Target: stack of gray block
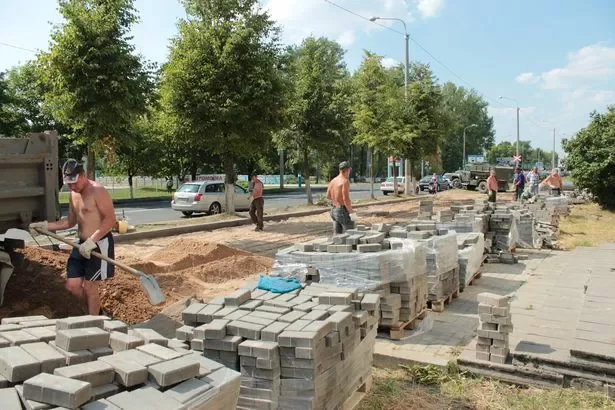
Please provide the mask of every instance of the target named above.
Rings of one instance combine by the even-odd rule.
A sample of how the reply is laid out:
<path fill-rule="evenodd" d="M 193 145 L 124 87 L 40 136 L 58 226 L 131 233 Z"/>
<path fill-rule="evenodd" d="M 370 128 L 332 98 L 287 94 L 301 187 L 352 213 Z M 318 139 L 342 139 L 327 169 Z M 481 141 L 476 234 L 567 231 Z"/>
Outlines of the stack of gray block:
<path fill-rule="evenodd" d="M 359 292 L 358 288 L 343 288 L 325 284 L 312 283 L 303 285 L 302 289 L 284 294 L 278 294 L 256 289 L 249 290 L 249 300 L 224 299 L 220 309 L 226 309 L 229 301 L 235 304 L 242 302 L 236 310 L 228 311 L 224 317 L 211 319 L 208 323 L 200 323 L 207 318 L 199 313 L 207 310 L 211 304 L 195 303 L 189 305 L 183 313 L 184 325 L 192 327 L 192 341 L 201 339 L 206 356 L 210 347 L 236 352 L 239 358 L 239 368 L 241 372 L 241 387 L 237 408 L 289 408 L 298 409 L 337 408 L 369 377 L 375 340 L 381 307 L 380 294 Z M 226 365 L 230 364 L 221 357 L 212 359 Z M 241 323 L 250 324 L 250 329 Z"/>
<path fill-rule="evenodd" d="M 419 203 L 419 219 L 430 219 L 433 215 L 434 201 L 432 200 L 420 200 Z"/>
<path fill-rule="evenodd" d="M 448 209 L 449 210 L 441 210 L 437 211 L 436 216 L 436 221 L 439 223 L 448 223 L 452 222 L 454 217 L 454 212 L 453 214 L 452 210 Z"/>
<path fill-rule="evenodd" d="M 469 282 L 478 271 L 483 263 L 485 244 L 484 235 L 481 233 L 466 233 L 457 235 L 459 269 L 459 285 L 461 291 L 469 284 Z"/>
<path fill-rule="evenodd" d="M 490 293 L 481 293 L 477 295 L 479 319 L 479 328 L 477 331 L 476 357 L 480 360 L 490 361 L 495 363 L 502 364 L 506 363 L 509 351 L 509 335 L 513 330 L 508 296 L 502 296 Z"/>
<path fill-rule="evenodd" d="M 440 300 L 444 297 L 452 294 L 459 289 L 459 275 L 458 248 L 456 236 L 456 232 L 446 232 L 445 234 L 433 236 L 425 241 L 427 245 L 427 277 L 428 287 L 427 300 L 432 301 L 436 301 Z"/>
<path fill-rule="evenodd" d="M 504 207 L 500 208 L 499 205 L 494 214 L 492 214 L 489 223 L 489 231 L 493 233 L 494 236 L 492 252 L 505 251 L 511 251 L 516 245 L 516 226 L 512 212 L 510 209 Z"/>
<path fill-rule="evenodd" d="M 523 210 L 513 211 L 513 214 L 516 220 L 517 226 L 517 233 L 518 235 L 516 245 L 520 248 L 534 248 L 535 236 L 535 227 L 534 216 L 530 211 L 526 209 L 521 209 Z"/>
<path fill-rule="evenodd" d="M 188 408 L 215 408 L 220 410 L 235 407 L 239 391 L 239 372 L 233 372 L 193 351 L 183 341 L 168 339 L 151 329 L 139 328 L 129 330 L 127 325 L 104 316 L 86 315 L 53 320 L 38 316 L 3 319 L 0 329 L 0 369 L 0 391 L 2 409 L 41 408 L 61 407 L 89 409 L 120 408 L 129 410 L 147 408 L 183 409 Z M 38 325 L 44 325 L 45 331 L 40 330 Z M 37 340 L 25 335 L 36 335 Z M 50 332 L 56 333 L 53 339 Z"/>
<path fill-rule="evenodd" d="M 463 211 L 473 210 L 473 205 L 466 205 L 454 204 L 456 205 L 451 205 L 450 208 L 453 213 L 457 214 Z"/>

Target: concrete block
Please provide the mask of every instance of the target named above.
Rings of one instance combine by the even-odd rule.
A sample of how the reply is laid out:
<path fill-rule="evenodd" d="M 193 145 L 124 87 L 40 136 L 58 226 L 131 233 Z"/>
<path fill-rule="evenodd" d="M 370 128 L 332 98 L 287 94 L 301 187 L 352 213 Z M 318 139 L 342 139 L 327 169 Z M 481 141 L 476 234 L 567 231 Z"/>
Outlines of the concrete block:
<path fill-rule="evenodd" d="M 75 351 L 109 346 L 109 340 L 110 336 L 109 332 L 103 330 L 97 327 L 91 327 L 87 328 L 81 328 L 58 330 L 56 336 L 55 345 L 69 352 Z"/>
<path fill-rule="evenodd" d="M 481 314 L 491 314 L 492 312 L 492 306 L 484 304 L 479 304 L 478 307 L 478 313 Z"/>
<path fill-rule="evenodd" d="M 222 319 L 230 321 L 234 320 L 238 320 L 250 313 L 254 309 L 243 309 L 243 307 L 239 309 L 234 311 L 234 312 L 223 317 Z M 257 302 L 261 302 L 263 301 L 259 301 Z"/>
<path fill-rule="evenodd" d="M 139 346 L 135 349 L 137 350 L 150 355 L 161 360 L 171 360 L 184 355 L 176 351 L 160 345 L 153 343 L 149 343 L 142 346 Z"/>
<path fill-rule="evenodd" d="M 493 355 L 507 356 L 509 352 L 509 348 L 508 347 L 504 347 L 490 346 L 490 353 Z"/>
<path fill-rule="evenodd" d="M 231 321 L 227 326 L 227 334 L 235 336 L 239 336 L 244 338 L 256 340 L 260 339 L 260 332 L 265 326 L 260 324 L 244 322 L 240 321 Z"/>
<path fill-rule="evenodd" d="M 247 356 L 271 360 L 279 356 L 278 345 L 276 342 L 271 342 L 251 340 L 246 340 L 239 345 L 238 350 L 238 354 L 242 356 Z"/>
<path fill-rule="evenodd" d="M 58 319 L 48 319 L 44 320 L 28 321 L 19 323 L 19 326 L 21 326 L 22 330 L 25 329 L 35 327 L 53 327 L 55 328 L 57 320 Z"/>
<path fill-rule="evenodd" d="M 58 406 L 74 409 L 80 406 L 90 400 L 92 393 L 92 387 L 89 383 L 81 381 L 44 373 L 42 373 L 25 381 L 23 385 L 23 394 L 25 399 L 37 401 L 52 404 Z"/>
<path fill-rule="evenodd" d="M 182 404 L 167 396 L 153 387 L 145 386 L 128 392 L 127 391 L 108 397 L 106 400 L 122 409 L 137 409 L 160 410 L 177 410 L 186 408 Z"/>
<path fill-rule="evenodd" d="M 18 324 L 2 324 L 4 325 L 0 325 L 0 333 L 8 331 L 19 330 L 23 329 L 21 328 L 23 327 Z"/>
<path fill-rule="evenodd" d="M 285 329 L 285 330 L 290 331 L 299 331 L 303 330 L 306 326 L 313 322 L 311 321 L 301 319 L 289 324 Z"/>
<path fill-rule="evenodd" d="M 223 305 L 208 304 L 200 310 L 197 314 L 197 318 L 196 323 L 199 324 L 210 323 L 213 319 L 213 314 L 219 310 L 223 309 Z"/>
<path fill-rule="evenodd" d="M 373 311 L 378 309 L 380 305 L 380 296 L 379 294 L 371 293 L 366 293 L 361 300 L 361 309 L 367 311 Z"/>
<path fill-rule="evenodd" d="M 213 386 L 205 381 L 195 378 L 191 378 L 165 391 L 165 395 L 181 403 L 187 403 L 210 390 Z"/>
<path fill-rule="evenodd" d="M 168 340 L 168 348 L 176 350 L 182 352 L 179 350 L 188 350 L 190 349 L 189 342 L 187 342 L 174 338 Z"/>
<path fill-rule="evenodd" d="M 366 243 L 368 244 L 363 244 L 357 245 L 357 251 L 360 253 L 365 253 L 380 252 L 382 249 L 382 245 L 379 243 Z"/>
<path fill-rule="evenodd" d="M 98 348 L 88 349 L 93 355 L 95 359 L 96 360 L 101 357 L 113 354 L 114 352 L 112 348 L 108 347 L 100 347 L 102 348 Z"/>
<path fill-rule="evenodd" d="M 222 339 L 226 336 L 227 330 L 226 328 L 229 322 L 228 320 L 224 319 L 215 319 L 209 323 L 195 328 L 193 335 L 194 339 Z"/>
<path fill-rule="evenodd" d="M 121 409 L 105 399 L 99 399 L 99 400 L 88 403 L 81 407 L 82 410 L 123 410 Z"/>
<path fill-rule="evenodd" d="M 114 384 L 106 384 L 92 388 L 92 400 L 97 400 L 106 398 L 119 393 L 120 389 L 118 385 Z"/>
<path fill-rule="evenodd" d="M 85 316 L 70 317 L 63 319 L 58 319 L 56 322 L 56 329 L 61 330 L 96 327 L 102 329 L 104 328 L 104 319 L 98 316 L 83 315 Z"/>
<path fill-rule="evenodd" d="M 55 369 L 53 374 L 59 376 L 79 380 L 90 383 L 94 387 L 98 387 L 103 385 L 110 384 L 114 381 L 115 375 L 114 368 L 106 362 L 97 360 L 92 362 L 85 363 L 59 368 Z"/>
<path fill-rule="evenodd" d="M 267 326 L 275 322 L 273 321 L 275 320 L 253 316 L 249 314 L 239 319 L 237 319 L 241 322 L 245 322 L 252 323 L 264 326 Z M 291 313 L 293 312 L 288 312 Z"/>
<path fill-rule="evenodd" d="M 55 326 L 53 328 L 49 327 L 40 327 L 24 328 L 23 331 L 35 337 L 42 342 L 47 342 L 55 340 L 56 333 Z M 0 332 L 0 340 L 2 336 Z"/>
<path fill-rule="evenodd" d="M 199 351 L 203 351 L 204 347 L 204 340 L 202 339 L 193 339 L 190 343 L 190 349 L 192 350 Z"/>
<path fill-rule="evenodd" d="M 81 350 L 73 352 L 69 352 L 55 345 L 55 341 L 48 342 L 48 344 L 55 349 L 61 354 L 65 356 L 66 360 L 66 365 L 71 365 L 83 363 L 88 362 L 95 360 L 94 356 L 92 352 L 88 350 Z"/>
<path fill-rule="evenodd" d="M 35 343 L 41 341 L 37 337 L 23 330 L 16 330 L 12 331 L 8 331 L 0 333 L 0 337 L 8 341 L 11 346 L 17 346 L 28 343 Z"/>
<path fill-rule="evenodd" d="M 39 342 L 37 343 L 24 344 L 21 348 L 38 361 L 41 366 L 41 372 L 53 374 L 54 369 L 66 366 L 66 358 L 54 348 L 43 342 Z"/>
<path fill-rule="evenodd" d="M 326 310 L 313 310 L 302 317 L 303 320 L 311 320 L 309 321 L 318 320 L 323 320 L 329 317 L 331 313 Z"/>
<path fill-rule="evenodd" d="M 23 381 L 40 373 L 41 369 L 40 362 L 33 357 L 20 347 L 16 346 L 12 346 L 10 347 L 0 348 L 0 374 L 10 382 L 14 383 Z"/>
<path fill-rule="evenodd" d="M 239 308 L 235 306 L 228 306 L 230 307 L 225 307 L 215 312 L 212 316 L 214 320 L 217 319 L 221 319 L 228 315 L 229 315 L 238 310 Z"/>
<path fill-rule="evenodd" d="M 501 364 L 505 364 L 507 359 L 507 356 L 500 355 L 496 354 L 491 354 L 490 357 L 490 361 L 496 363 Z"/>
<path fill-rule="evenodd" d="M 297 311 L 298 310 L 294 310 L 292 311 L 287 313 L 281 316 L 277 321 L 291 323 L 296 321 L 297 320 L 302 318 L 305 314 L 305 312 Z"/>
<path fill-rule="evenodd" d="M 204 356 L 198 352 L 192 351 L 187 356 L 192 360 L 196 362 L 200 365 L 198 377 L 202 377 L 223 367 L 223 365 L 219 363 Z"/>
<path fill-rule="evenodd" d="M 490 357 L 490 354 L 488 353 L 486 353 L 478 351 L 476 353 L 476 358 L 479 360 L 489 361 Z"/>
<path fill-rule="evenodd" d="M 280 316 L 281 318 L 282 314 L 256 310 L 250 313 L 250 317 L 257 317 L 269 319 L 276 321 Z"/>
<path fill-rule="evenodd" d="M 309 301 L 293 306 L 293 308 L 292 309 L 296 311 L 300 311 L 308 313 L 312 310 L 314 306 L 318 305 L 318 302 Z"/>
<path fill-rule="evenodd" d="M 323 338 L 330 332 L 334 331 L 334 323 L 329 320 L 323 320 L 321 321 L 313 321 L 308 325 L 304 327 L 301 331 L 306 332 L 315 332 L 317 339 Z"/>
<path fill-rule="evenodd" d="M 109 332 L 117 331 L 118 332 L 124 333 L 126 334 L 128 330 L 128 325 L 121 321 L 117 320 L 109 320 L 103 322 L 103 329 Z"/>
<path fill-rule="evenodd" d="M 16 390 L 12 387 L 8 388 L 0 388 L 0 403 L 2 404 L 2 408 L 6 410 L 22 410 L 22 408 L 20 400 Z"/>
<path fill-rule="evenodd" d="M 205 349 L 217 350 L 224 351 L 233 352 L 237 352 L 239 344 L 243 341 L 243 338 L 239 336 L 227 336 L 223 339 L 218 340 L 216 339 L 206 339 L 202 342 Z"/>
<path fill-rule="evenodd" d="M 477 295 L 477 300 L 479 304 L 483 304 L 498 307 L 504 307 L 508 306 L 509 301 L 509 297 L 486 292 L 484 292 Z"/>
<path fill-rule="evenodd" d="M 1 323 L 2 325 L 13 324 L 15 325 L 21 323 L 19 322 L 36 321 L 45 320 L 49 319 L 45 316 L 39 315 L 33 315 L 31 316 L 12 317 L 2 318 Z"/>
<path fill-rule="evenodd" d="M 53 405 L 45 403 L 32 400 L 25 399 L 23 395 L 23 384 L 13 386 L 19 397 L 22 404 L 26 410 L 44 410 L 51 409 Z"/>
<path fill-rule="evenodd" d="M 182 319 L 185 324 L 189 325 L 193 325 L 197 323 L 197 315 L 206 305 L 202 303 L 191 303 L 182 313 Z"/>
<path fill-rule="evenodd" d="M 279 346 L 288 347 L 313 347 L 316 341 L 317 333 L 313 332 L 289 331 L 286 330 L 278 336 L 278 342 Z"/>
<path fill-rule="evenodd" d="M 190 342 L 188 341 L 192 340 L 194 327 L 185 325 L 175 330 L 177 331 L 176 332 L 176 338 L 180 340 Z"/>
<path fill-rule="evenodd" d="M 113 367 L 115 372 L 115 381 L 120 384 L 126 387 L 130 387 L 147 382 L 148 374 L 146 367 L 134 362 L 118 356 L 118 354 L 113 354 L 115 355 L 101 357 L 99 361 L 105 362 Z"/>
<path fill-rule="evenodd" d="M 251 296 L 251 291 L 244 289 L 239 289 L 229 295 L 225 296 L 224 300 L 225 302 L 225 306 L 231 306 L 238 307 L 249 300 Z"/>
<path fill-rule="evenodd" d="M 114 352 L 118 352 L 126 350 L 133 349 L 146 343 L 142 338 L 136 336 L 114 331 L 113 330 L 110 334 L 109 344 Z"/>
<path fill-rule="evenodd" d="M 273 342 L 277 341 L 279 334 L 290 324 L 283 322 L 273 322 L 272 324 L 266 327 L 261 330 L 261 340 L 266 341 Z"/>
<path fill-rule="evenodd" d="M 164 387 L 170 386 L 183 381 L 198 376 L 200 365 L 188 356 L 182 356 L 182 357 L 156 364 L 148 367 L 148 371 L 151 379 L 152 379 L 161 386 Z"/>
<path fill-rule="evenodd" d="M 353 249 L 353 245 L 351 244 L 334 244 L 330 245 L 327 245 L 327 252 L 330 253 L 351 253 Z"/>
<path fill-rule="evenodd" d="M 138 364 L 147 367 L 161 362 L 162 359 L 153 356 L 135 349 L 133 350 L 128 350 L 120 352 L 108 357 L 117 356 L 121 358 Z"/>
<path fill-rule="evenodd" d="M 168 344 L 168 339 L 152 329 L 144 328 L 137 328 L 129 330 L 128 334 L 134 336 L 138 337 L 142 339 L 147 343 L 155 343 L 166 347 Z"/>

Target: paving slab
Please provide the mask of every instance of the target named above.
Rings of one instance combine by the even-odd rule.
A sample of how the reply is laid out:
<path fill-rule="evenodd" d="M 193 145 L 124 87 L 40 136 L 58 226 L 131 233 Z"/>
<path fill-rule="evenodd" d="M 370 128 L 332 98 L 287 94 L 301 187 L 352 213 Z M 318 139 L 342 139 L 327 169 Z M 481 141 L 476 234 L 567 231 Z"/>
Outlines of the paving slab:
<path fill-rule="evenodd" d="M 114 367 L 105 362 L 97 360 L 97 361 L 79 364 L 56 369 L 53 374 L 67 378 L 79 380 L 90 383 L 93 387 L 97 387 L 110 384 L 114 381 L 115 373 Z"/>
<path fill-rule="evenodd" d="M 85 328 L 75 328 L 59 330 L 57 332 L 55 342 L 56 346 L 69 352 L 104 347 L 108 347 L 110 335 L 109 332 L 97 327 L 89 327 Z"/>
<path fill-rule="evenodd" d="M 183 381 L 198 376 L 200 365 L 197 361 L 192 360 L 190 356 L 182 356 L 182 357 L 162 362 L 148 367 L 148 371 L 151 379 L 161 386 L 164 387 L 170 386 Z"/>
<path fill-rule="evenodd" d="M 66 366 L 66 357 L 60 353 L 55 349 L 46 343 L 42 342 L 33 343 L 22 345 L 21 348 L 37 360 L 41 366 L 41 372 L 53 374 L 55 369 Z"/>
<path fill-rule="evenodd" d="M 109 364 L 115 369 L 115 381 L 120 384 L 126 387 L 132 387 L 146 382 L 148 378 L 148 372 L 146 367 L 134 362 L 118 356 L 118 354 L 103 357 L 98 360 Z"/>
<path fill-rule="evenodd" d="M 0 402 L 3 409 L 8 410 L 22 410 L 20 399 L 15 388 L 11 387 L 9 388 L 4 388 L 0 389 Z"/>
<path fill-rule="evenodd" d="M 27 410 L 43 410 L 52 409 L 53 405 L 46 403 L 25 399 L 23 395 L 23 384 L 14 386 L 19 396 L 21 402 L 23 406 Z"/>
<path fill-rule="evenodd" d="M 0 348 L 0 374 L 9 381 L 14 383 L 23 381 L 40 373 L 41 366 L 39 361 L 18 346 L 12 346 L 10 347 Z"/>
<path fill-rule="evenodd" d="M 74 409 L 80 406 L 90 400 L 92 392 L 92 387 L 89 383 L 64 377 L 43 373 L 40 374 L 25 381 L 23 385 L 23 395 L 25 399 L 37 401 L 52 404 L 58 406 Z"/>

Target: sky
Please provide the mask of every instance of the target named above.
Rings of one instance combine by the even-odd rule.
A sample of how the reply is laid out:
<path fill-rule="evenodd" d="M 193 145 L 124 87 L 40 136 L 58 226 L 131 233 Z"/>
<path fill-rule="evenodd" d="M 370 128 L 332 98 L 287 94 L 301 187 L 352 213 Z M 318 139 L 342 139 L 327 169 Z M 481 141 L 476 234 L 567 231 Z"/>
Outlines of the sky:
<path fill-rule="evenodd" d="M 380 20 L 378 25 L 368 21 L 371 16 L 399 18 L 405 21 L 410 38 L 410 61 L 429 63 L 440 82 L 450 81 L 476 90 L 489 102 L 489 112 L 495 120 L 496 142 L 516 140 L 516 105 L 520 108 L 520 140 L 531 140 L 533 146 L 548 150 L 553 148 L 553 128 L 556 136 L 556 150 L 561 153 L 560 139 L 572 136 L 588 124 L 590 111 L 604 112 L 609 104 L 615 103 L 615 0 L 519 0 L 513 1 L 495 0 L 260 0 L 282 29 L 282 42 L 295 45 L 308 35 L 324 36 L 338 41 L 345 49 L 347 66 L 352 71 L 358 69 L 365 49 L 383 55 L 385 64 L 394 65 L 404 61 L 404 29 L 401 22 Z M 47 49 L 52 25 L 62 22 L 55 0 L 0 0 L 0 72 L 35 57 L 33 50 Z M 135 0 L 141 21 L 133 28 L 134 43 L 138 52 L 150 61 L 164 62 L 168 53 L 169 39 L 177 34 L 176 21 L 186 15 L 178 0 Z M 332 2 L 356 14 L 335 7 Z"/>

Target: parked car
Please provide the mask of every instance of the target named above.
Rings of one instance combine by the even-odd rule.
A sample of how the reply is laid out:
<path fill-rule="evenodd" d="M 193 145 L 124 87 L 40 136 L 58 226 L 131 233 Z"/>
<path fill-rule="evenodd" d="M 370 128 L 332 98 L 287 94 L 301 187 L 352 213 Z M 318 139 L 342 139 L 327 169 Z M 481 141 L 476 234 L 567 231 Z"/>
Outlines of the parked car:
<path fill-rule="evenodd" d="M 425 176 L 418 182 L 415 191 L 417 194 L 421 191 L 425 191 L 429 192 L 432 176 Z M 438 191 L 441 191 L 451 189 L 451 185 L 449 180 L 441 175 L 437 176 L 438 180 Z"/>
<path fill-rule="evenodd" d="M 222 182 L 208 181 L 198 181 L 182 184 L 174 195 L 171 203 L 172 209 L 178 211 L 187 216 L 197 213 L 219 214 L 223 211 L 225 200 L 225 184 Z M 249 210 L 250 204 L 250 195 L 247 190 L 238 185 L 235 185 L 235 206 L 236 210 Z"/>
<path fill-rule="evenodd" d="M 388 177 L 385 181 L 380 184 L 380 190 L 382 191 L 383 195 L 387 195 L 394 192 L 394 184 L 393 177 Z M 397 193 L 402 195 L 405 191 L 405 177 L 397 177 Z"/>

